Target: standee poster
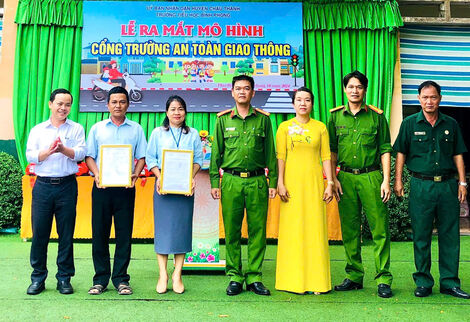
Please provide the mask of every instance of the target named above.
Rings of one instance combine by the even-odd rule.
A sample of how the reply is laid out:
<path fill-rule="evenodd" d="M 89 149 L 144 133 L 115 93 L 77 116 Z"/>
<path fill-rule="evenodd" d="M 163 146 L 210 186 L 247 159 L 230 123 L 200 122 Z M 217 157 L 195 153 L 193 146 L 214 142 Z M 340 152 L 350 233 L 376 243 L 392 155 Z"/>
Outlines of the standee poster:
<path fill-rule="evenodd" d="M 168 97 L 176 94 L 182 96 L 187 103 L 189 112 L 217 112 L 233 106 L 231 94 L 231 80 L 234 75 L 246 74 L 254 77 L 256 94 L 252 101 L 253 105 L 275 113 L 292 112 L 291 95 L 296 89 L 304 84 L 304 63 L 301 3 L 173 2 L 107 1 L 84 1 L 84 23 L 82 41 L 80 112 L 97 112 L 106 111 L 106 94 L 114 86 L 125 86 L 129 92 L 131 103 L 128 112 L 163 112 Z"/>

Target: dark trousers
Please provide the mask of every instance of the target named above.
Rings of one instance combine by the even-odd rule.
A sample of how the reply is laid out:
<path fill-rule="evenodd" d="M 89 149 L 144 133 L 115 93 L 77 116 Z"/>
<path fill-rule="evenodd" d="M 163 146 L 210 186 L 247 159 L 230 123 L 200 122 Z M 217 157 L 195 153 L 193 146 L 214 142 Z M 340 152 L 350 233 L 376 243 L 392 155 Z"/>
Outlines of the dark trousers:
<path fill-rule="evenodd" d="M 440 287 L 445 289 L 460 286 L 460 281 L 458 277 L 460 244 L 459 223 L 459 216 L 460 208 L 458 198 L 458 185 L 456 180 L 452 179 L 441 182 L 435 182 L 428 180 L 424 180 L 413 177 L 411 179 L 409 202 L 409 209 L 413 234 L 413 240 L 416 271 L 413 275 L 416 285 L 431 288 L 434 284 L 434 280 L 430 272 L 431 266 L 431 246 L 433 223 L 435 220 L 438 231 Z"/>
<path fill-rule="evenodd" d="M 30 256 L 30 262 L 33 269 L 31 276 L 31 282 L 44 282 L 48 275 L 47 264 L 47 252 L 54 214 L 56 219 L 56 228 L 58 235 L 58 249 L 57 262 L 58 270 L 56 276 L 57 280 L 64 281 L 70 281 L 70 279 L 75 273 L 73 254 L 73 237 L 75 225 L 77 196 L 78 194 L 76 178 L 72 177 L 59 184 L 53 184 L 42 181 L 38 178 L 35 183 L 32 193 L 32 232 L 33 232 Z"/>
<path fill-rule="evenodd" d="M 130 277 L 127 273 L 127 269 L 130 261 L 135 199 L 135 188 L 122 188 L 110 187 L 103 189 L 98 189 L 94 183 L 92 194 L 92 254 L 95 273 L 93 280 L 94 285 L 99 284 L 107 287 L 110 277 L 113 284 L 116 288 L 122 283 L 128 284 Z M 112 275 L 111 274 L 109 243 L 111 226 L 114 216 L 115 238 L 116 243 Z"/>

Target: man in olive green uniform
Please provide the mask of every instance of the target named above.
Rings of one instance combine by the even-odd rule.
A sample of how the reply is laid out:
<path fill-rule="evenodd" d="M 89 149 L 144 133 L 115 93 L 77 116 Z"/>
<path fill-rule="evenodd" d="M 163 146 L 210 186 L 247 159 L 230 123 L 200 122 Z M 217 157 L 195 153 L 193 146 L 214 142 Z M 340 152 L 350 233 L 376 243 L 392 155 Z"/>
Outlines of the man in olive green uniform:
<path fill-rule="evenodd" d="M 332 109 L 328 126 L 332 156 L 333 169 L 340 165 L 340 171 L 337 178 L 334 170 L 335 194 L 338 202 L 344 248 L 346 255 L 346 278 L 342 284 L 335 286 L 335 291 L 344 291 L 362 289 L 364 272 L 361 255 L 361 208 L 365 212 L 371 230 L 374 246 L 376 273 L 375 278 L 378 285 L 378 296 L 387 298 L 392 296 L 391 286 L 392 276 L 389 270 L 390 262 L 390 240 L 388 211 L 385 204 L 390 196 L 390 154 L 392 150 L 388 125 L 382 110 L 364 103 L 364 98 L 368 83 L 366 76 L 358 71 L 354 71 L 344 77 L 343 82 L 344 90 L 348 99 L 348 105 Z M 382 164 L 383 176 L 379 170 Z"/>
<path fill-rule="evenodd" d="M 418 86 L 418 98 L 423 110 L 408 117 L 402 122 L 399 134 L 394 145 L 394 149 L 397 153 L 396 166 L 396 175 L 394 189 L 397 196 L 403 196 L 402 170 L 405 162 L 412 175 L 410 187 L 409 202 L 409 210 L 413 234 L 413 241 L 416 271 L 413 276 L 416 285 L 415 296 L 424 297 L 431 295 L 434 281 L 430 272 L 431 264 L 431 244 L 433 225 L 435 218 L 438 232 L 440 285 L 440 292 L 461 298 L 469 299 L 470 295 L 460 289 L 460 281 L 458 277 L 460 241 L 459 237 L 459 216 L 460 210 L 459 201 L 464 202 L 467 195 L 464 163 L 462 153 L 467 152 L 458 124 L 454 119 L 439 112 L 438 108 L 441 100 L 441 90 L 439 85 L 432 81 L 427 81 Z M 457 171 L 460 183 L 454 179 Z"/>
<path fill-rule="evenodd" d="M 213 198 L 221 200 L 226 242 L 226 273 L 231 279 L 226 291 L 228 295 L 236 295 L 242 292 L 243 282 L 247 283 L 247 289 L 261 295 L 270 295 L 269 290 L 265 288 L 261 281 L 261 269 L 266 247 L 266 226 L 268 202 L 268 198 L 274 198 L 276 194 L 277 178 L 277 166 L 271 122 L 267 112 L 252 107 L 250 103 L 254 93 L 254 81 L 252 77 L 241 75 L 233 78 L 232 85 L 232 96 L 236 103 L 235 107 L 218 114 L 214 137 L 210 167 L 211 191 Z M 248 229 L 248 266 L 244 275 L 242 271 L 241 250 L 241 228 L 245 209 L 246 209 Z M 220 167 L 224 171 L 222 181 L 219 188 L 220 177 L 219 172 Z M 265 168 L 268 168 L 269 187 L 265 174 Z"/>

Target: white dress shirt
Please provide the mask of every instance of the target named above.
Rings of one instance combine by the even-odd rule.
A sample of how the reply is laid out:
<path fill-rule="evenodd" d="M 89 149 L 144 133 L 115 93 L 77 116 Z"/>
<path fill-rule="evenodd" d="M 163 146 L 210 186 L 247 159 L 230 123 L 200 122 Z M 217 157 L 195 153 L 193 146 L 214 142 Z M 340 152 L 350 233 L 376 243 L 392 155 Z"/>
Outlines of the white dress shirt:
<path fill-rule="evenodd" d="M 62 177 L 74 174 L 78 171 L 77 162 L 85 159 L 86 150 L 85 135 L 83 127 L 79 124 L 66 118 L 66 122 L 58 127 L 53 126 L 50 120 L 41 123 L 32 128 L 29 135 L 27 143 L 26 156 L 28 162 L 36 164 L 34 173 L 39 176 L 50 177 Z M 64 146 L 74 149 L 75 154 L 73 160 L 65 155 L 58 152 L 51 155 L 41 162 L 38 160 L 40 151 L 48 149 L 51 144 L 59 136 Z"/>

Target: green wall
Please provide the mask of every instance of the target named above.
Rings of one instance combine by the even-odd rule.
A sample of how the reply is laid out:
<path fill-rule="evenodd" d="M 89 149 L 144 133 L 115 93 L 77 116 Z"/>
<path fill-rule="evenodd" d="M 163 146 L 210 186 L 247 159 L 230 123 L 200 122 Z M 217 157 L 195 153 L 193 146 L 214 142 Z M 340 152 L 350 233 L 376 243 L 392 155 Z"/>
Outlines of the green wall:
<path fill-rule="evenodd" d="M 13 156 L 14 158 L 18 160 L 18 156 L 16 147 L 15 140 L 0 140 L 0 152 L 4 152 L 9 154 Z"/>

